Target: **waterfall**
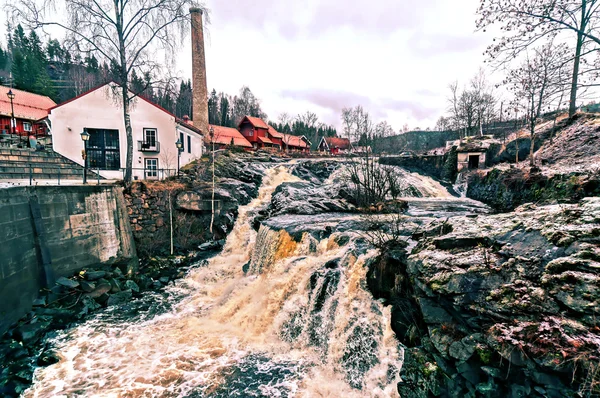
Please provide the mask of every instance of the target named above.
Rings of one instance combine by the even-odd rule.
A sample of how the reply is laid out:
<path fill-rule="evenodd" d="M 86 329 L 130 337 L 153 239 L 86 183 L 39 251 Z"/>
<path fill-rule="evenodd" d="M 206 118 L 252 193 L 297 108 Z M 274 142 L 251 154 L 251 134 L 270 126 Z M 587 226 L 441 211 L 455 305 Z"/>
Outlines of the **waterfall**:
<path fill-rule="evenodd" d="M 258 233 L 251 227 L 254 216 L 270 202 L 272 192 L 280 183 L 299 180 L 280 166 L 268 170 L 257 198 L 248 205 L 240 208 L 238 218 L 221 254 L 191 271 L 187 277 L 168 287 L 164 296 L 152 294 L 127 306 L 109 309 L 78 326 L 59 335 L 52 341 L 62 358 L 58 363 L 36 371 L 33 386 L 23 395 L 30 397 L 385 397 L 396 396 L 403 353 L 390 327 L 391 312 L 366 291 L 366 266 L 377 253 L 359 248 L 358 237 L 352 233 L 334 234 L 321 241 L 307 233 L 296 240 L 284 230 L 278 231 L 262 225 Z"/>

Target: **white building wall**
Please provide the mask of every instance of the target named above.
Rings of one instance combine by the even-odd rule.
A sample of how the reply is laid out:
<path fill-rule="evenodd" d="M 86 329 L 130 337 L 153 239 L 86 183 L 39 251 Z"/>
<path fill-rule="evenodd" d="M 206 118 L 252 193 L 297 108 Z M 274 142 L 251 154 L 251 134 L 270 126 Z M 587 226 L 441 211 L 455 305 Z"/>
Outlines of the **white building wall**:
<path fill-rule="evenodd" d="M 100 170 L 100 175 L 109 179 L 122 179 L 126 162 L 127 146 L 122 107 L 118 99 L 120 95 L 119 87 L 115 90 L 107 85 L 52 110 L 49 115 L 53 146 L 54 151 L 83 166 L 82 152 L 83 144 L 80 134 L 85 128 L 112 129 L 119 131 L 120 171 L 106 170 Z M 175 118 L 171 115 L 148 102 L 140 98 L 135 98 L 132 103 L 130 111 L 133 140 L 133 177 L 139 179 L 144 179 L 145 158 L 158 158 L 158 169 L 172 169 L 171 175 L 177 169 L 177 151 L 176 142 L 180 136 Z M 186 146 L 180 160 L 182 166 L 202 155 L 202 137 L 189 129 L 182 127 L 191 138 L 192 142 L 192 153 L 187 153 L 187 137 Z M 160 153 L 138 151 L 138 141 L 143 141 L 143 132 L 145 128 L 153 128 L 157 130 L 157 140 L 160 144 Z M 167 172 L 159 173 L 159 177 L 168 176 Z"/>

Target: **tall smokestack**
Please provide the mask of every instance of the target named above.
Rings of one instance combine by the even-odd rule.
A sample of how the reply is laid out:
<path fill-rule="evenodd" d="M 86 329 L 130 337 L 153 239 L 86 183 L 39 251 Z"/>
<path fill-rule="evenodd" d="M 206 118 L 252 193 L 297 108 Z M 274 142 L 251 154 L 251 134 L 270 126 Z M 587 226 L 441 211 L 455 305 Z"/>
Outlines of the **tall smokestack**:
<path fill-rule="evenodd" d="M 192 27 L 191 31 L 192 43 L 192 66 L 193 102 L 192 119 L 195 127 L 201 129 L 204 133 L 208 133 L 208 95 L 206 75 L 206 68 L 204 44 L 203 29 L 203 11 L 199 8 L 190 8 L 191 19 Z"/>

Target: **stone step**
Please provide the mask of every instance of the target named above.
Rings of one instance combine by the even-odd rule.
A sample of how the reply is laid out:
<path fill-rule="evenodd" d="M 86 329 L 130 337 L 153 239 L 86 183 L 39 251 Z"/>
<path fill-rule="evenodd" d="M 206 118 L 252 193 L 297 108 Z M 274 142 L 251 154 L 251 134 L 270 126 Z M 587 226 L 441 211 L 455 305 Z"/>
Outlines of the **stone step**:
<path fill-rule="evenodd" d="M 60 159 L 56 160 L 34 159 L 36 160 L 24 160 L 20 159 L 18 160 L 0 160 L 0 166 L 17 166 L 28 167 L 29 165 L 33 166 L 46 165 L 50 167 L 55 167 L 66 166 L 74 168 L 84 168 L 76 164 L 62 161 Z"/>
<path fill-rule="evenodd" d="M 67 167 L 62 167 L 32 166 L 31 170 L 33 174 L 44 173 L 53 173 L 67 175 L 80 175 L 83 173 L 83 169 L 77 169 L 66 166 Z M 30 169 L 29 167 L 17 166 L 6 166 L 0 165 L 0 175 L 7 173 L 29 173 Z"/>
<path fill-rule="evenodd" d="M 8 155 L 0 155 L 0 161 L 41 161 L 50 163 L 65 162 L 65 160 L 59 157 L 51 156 L 40 157 L 36 156 L 30 156 Z"/>
<path fill-rule="evenodd" d="M 39 151 L 22 149 L 12 149 L 0 148 L 0 155 L 24 156 L 29 156 L 42 157 L 53 156 L 57 157 L 61 155 L 47 149 L 43 151 Z"/>

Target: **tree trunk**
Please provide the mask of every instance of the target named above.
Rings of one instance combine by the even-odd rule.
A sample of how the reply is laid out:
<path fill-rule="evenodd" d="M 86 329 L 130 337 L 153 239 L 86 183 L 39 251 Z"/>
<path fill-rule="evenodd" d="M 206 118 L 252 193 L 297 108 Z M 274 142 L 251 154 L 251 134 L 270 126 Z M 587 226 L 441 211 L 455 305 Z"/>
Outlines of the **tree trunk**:
<path fill-rule="evenodd" d="M 122 92 L 123 110 L 124 122 L 126 134 L 127 149 L 126 160 L 126 164 L 124 176 L 124 184 L 127 189 L 131 186 L 132 178 L 133 150 L 133 143 L 131 121 L 129 113 L 129 104 L 130 100 L 128 94 L 128 85 L 125 81 L 122 86 Z"/>
<path fill-rule="evenodd" d="M 580 31 L 577 35 L 577 40 L 576 49 L 573 68 L 573 73 L 571 85 L 571 89 L 569 111 L 569 117 L 573 117 L 576 112 L 576 105 L 578 85 L 578 76 L 579 72 L 580 60 L 584 38 L 583 34 L 581 32 L 585 30 L 587 24 L 585 20 L 586 10 L 586 2 L 582 0 L 582 17 L 580 25 Z"/>

